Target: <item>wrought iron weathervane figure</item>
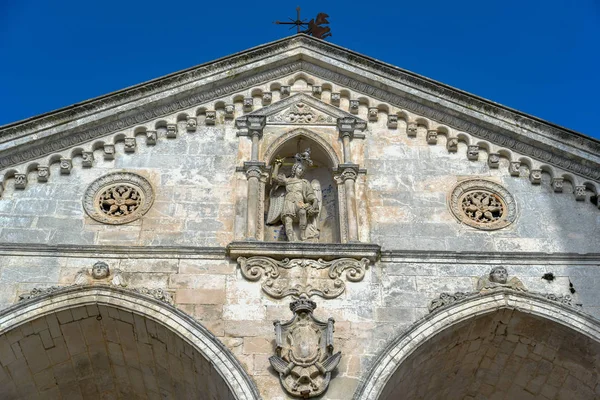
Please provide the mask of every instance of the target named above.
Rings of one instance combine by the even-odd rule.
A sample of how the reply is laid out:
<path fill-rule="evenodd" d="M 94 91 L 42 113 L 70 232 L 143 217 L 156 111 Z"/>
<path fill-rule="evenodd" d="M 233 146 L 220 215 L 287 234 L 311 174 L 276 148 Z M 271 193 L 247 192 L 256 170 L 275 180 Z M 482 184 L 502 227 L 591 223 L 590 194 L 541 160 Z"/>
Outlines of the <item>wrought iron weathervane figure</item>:
<path fill-rule="evenodd" d="M 289 29 L 293 29 L 293 26 L 296 26 L 297 33 L 305 33 L 312 36 L 320 39 L 324 39 L 331 36 L 330 27 L 322 26 L 329 24 L 328 18 L 328 14 L 322 13 L 317 14 L 316 18 L 311 19 L 310 21 L 302 20 L 300 16 L 300 7 L 296 7 L 297 15 L 296 21 L 289 17 L 290 22 L 286 22 L 276 21 L 273 23 L 283 25 L 294 25 Z M 300 29 L 304 27 L 307 29 Z"/>

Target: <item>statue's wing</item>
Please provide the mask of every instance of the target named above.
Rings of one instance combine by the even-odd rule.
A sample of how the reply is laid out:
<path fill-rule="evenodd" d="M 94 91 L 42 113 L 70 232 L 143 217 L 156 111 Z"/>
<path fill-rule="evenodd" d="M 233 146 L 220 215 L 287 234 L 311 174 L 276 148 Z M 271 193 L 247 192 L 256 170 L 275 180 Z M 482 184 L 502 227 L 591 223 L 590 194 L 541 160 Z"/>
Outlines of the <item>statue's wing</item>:
<path fill-rule="evenodd" d="M 74 285 L 84 285 L 88 283 L 88 272 L 86 268 L 83 268 L 78 271 L 74 280 Z"/>
<path fill-rule="evenodd" d="M 280 218 L 284 203 L 285 195 L 285 187 L 281 186 L 277 186 L 271 189 L 269 196 L 270 198 L 269 207 L 266 224 L 273 224 L 277 223 Z"/>
<path fill-rule="evenodd" d="M 126 285 L 122 275 L 122 271 L 119 269 L 115 269 L 113 272 L 113 277 L 111 281 L 111 284 L 115 286 L 122 286 L 124 287 L 128 285 Z"/>
<path fill-rule="evenodd" d="M 329 357 L 329 358 L 323 361 L 322 365 L 325 370 L 325 371 L 330 372 L 339 364 L 341 357 L 341 352 L 339 352 Z"/>
<path fill-rule="evenodd" d="M 311 186 L 316 197 L 318 201 L 318 210 L 320 213 L 322 206 L 322 191 L 320 183 L 317 179 L 313 179 L 311 182 Z"/>

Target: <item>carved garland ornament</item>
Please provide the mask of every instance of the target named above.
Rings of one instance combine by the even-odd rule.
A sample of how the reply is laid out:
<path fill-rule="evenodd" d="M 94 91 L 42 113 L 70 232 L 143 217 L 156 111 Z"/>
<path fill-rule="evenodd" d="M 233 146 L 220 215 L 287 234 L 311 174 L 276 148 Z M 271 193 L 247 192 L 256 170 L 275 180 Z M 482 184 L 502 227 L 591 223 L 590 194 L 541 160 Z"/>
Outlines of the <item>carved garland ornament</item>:
<path fill-rule="evenodd" d="M 483 230 L 494 230 L 506 227 L 512 223 L 516 218 L 517 211 L 515 202 L 513 197 L 505 188 L 498 184 L 493 182 L 481 179 L 473 179 L 461 182 L 454 188 L 450 197 L 449 205 L 453 214 L 460 222 L 475 228 Z"/>
<path fill-rule="evenodd" d="M 154 200 L 154 196 L 152 188 L 149 182 L 144 178 L 136 174 L 123 172 L 109 174 L 101 177 L 94 181 L 87 189 L 84 195 L 83 206 L 88 215 L 96 221 L 108 224 L 123 224 L 131 222 L 139 218 L 147 212 L 151 206 Z"/>
<path fill-rule="evenodd" d="M 350 258 L 342 258 L 331 261 L 303 259 L 284 259 L 280 261 L 267 257 L 257 256 L 248 258 L 241 257 L 237 259 L 242 275 L 250 281 L 259 281 L 262 277 L 266 277 L 261 286 L 263 291 L 271 297 L 279 299 L 289 296 L 297 296 L 304 295 L 309 297 L 315 295 L 328 299 L 336 298 L 345 291 L 345 283 L 341 278 L 345 270 L 346 279 L 352 282 L 358 282 L 362 280 L 369 265 L 369 260 L 365 258 L 358 260 Z M 328 279 L 313 279 L 317 287 L 310 283 L 291 285 L 288 279 L 281 279 L 281 269 L 288 270 L 298 268 L 319 270 L 328 269 Z"/>

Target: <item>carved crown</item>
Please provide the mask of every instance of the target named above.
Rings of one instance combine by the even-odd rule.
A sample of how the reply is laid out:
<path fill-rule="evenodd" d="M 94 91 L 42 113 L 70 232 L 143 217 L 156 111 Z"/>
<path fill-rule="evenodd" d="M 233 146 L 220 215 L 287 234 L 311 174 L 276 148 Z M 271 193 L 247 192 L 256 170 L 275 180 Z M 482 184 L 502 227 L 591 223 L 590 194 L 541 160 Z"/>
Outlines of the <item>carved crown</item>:
<path fill-rule="evenodd" d="M 290 310 L 296 314 L 300 312 L 305 312 L 312 313 L 317 306 L 315 302 L 305 297 L 301 297 L 296 300 L 290 303 Z"/>

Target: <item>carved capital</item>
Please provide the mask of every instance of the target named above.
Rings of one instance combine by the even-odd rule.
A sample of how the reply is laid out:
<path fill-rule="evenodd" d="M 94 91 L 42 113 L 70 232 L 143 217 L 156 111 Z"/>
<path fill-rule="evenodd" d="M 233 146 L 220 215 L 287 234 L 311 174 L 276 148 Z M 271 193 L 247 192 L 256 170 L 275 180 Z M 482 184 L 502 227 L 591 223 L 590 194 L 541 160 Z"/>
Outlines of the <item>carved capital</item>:
<path fill-rule="evenodd" d="M 15 189 L 17 189 L 22 190 L 26 188 L 27 182 L 27 174 L 17 173 L 14 176 L 14 185 Z"/>
<path fill-rule="evenodd" d="M 555 193 L 556 192 L 563 192 L 564 180 L 563 178 L 553 178 L 552 181 L 552 187 Z"/>
<path fill-rule="evenodd" d="M 584 201 L 586 198 L 586 187 L 583 185 L 577 185 L 575 186 L 574 187 L 574 191 L 575 199 L 578 201 Z"/>
<path fill-rule="evenodd" d="M 249 115 L 238 118 L 236 121 L 236 127 L 241 131 L 240 136 L 250 136 L 257 135 L 262 139 L 263 130 L 266 124 L 266 117 L 261 115 Z"/>
<path fill-rule="evenodd" d="M 538 169 L 531 169 L 530 172 L 529 178 L 532 184 L 539 184 L 541 183 L 542 175 L 542 170 Z"/>
<path fill-rule="evenodd" d="M 210 111 L 206 111 L 205 116 L 205 124 L 208 126 L 212 126 L 216 124 L 216 111 L 212 110 L 208 110 Z"/>
<path fill-rule="evenodd" d="M 449 137 L 447 140 L 446 147 L 449 152 L 457 152 L 458 148 L 458 138 L 456 137 Z"/>
<path fill-rule="evenodd" d="M 426 140 L 428 144 L 437 144 L 438 137 L 438 133 L 437 130 L 429 130 L 427 131 Z"/>
<path fill-rule="evenodd" d="M 339 106 L 341 98 L 341 94 L 339 93 L 331 93 L 331 104 L 338 106 Z"/>
<path fill-rule="evenodd" d="M 84 151 L 83 153 L 82 151 L 82 167 L 87 168 L 89 168 L 93 166 L 94 158 L 93 152 L 88 152 Z"/>
<path fill-rule="evenodd" d="M 47 182 L 50 175 L 50 170 L 48 166 L 38 166 L 37 169 L 37 181 L 40 182 Z"/>
<path fill-rule="evenodd" d="M 319 296 L 327 299 L 336 298 L 345 291 L 345 282 L 341 279 L 344 275 L 348 281 L 357 282 L 363 279 L 370 262 L 366 257 L 360 260 L 349 258 L 341 258 L 330 261 L 306 259 L 284 259 L 279 261 L 269 257 L 255 256 L 250 258 L 242 257 L 237 258 L 238 265 L 243 276 L 250 281 L 258 281 L 263 280 L 261 287 L 266 294 L 274 298 L 279 299 L 289 296 Z M 305 277 L 297 278 L 299 283 L 293 282 L 299 273 Z M 297 271 L 291 274 L 291 270 Z M 282 280 L 282 274 L 286 276 Z"/>
<path fill-rule="evenodd" d="M 472 161 L 474 161 L 478 160 L 479 156 L 479 146 L 477 145 L 469 145 L 467 148 L 467 158 Z"/>
<path fill-rule="evenodd" d="M 356 130 L 362 131 L 366 128 L 366 124 L 362 121 L 357 118 L 353 117 L 342 117 L 337 119 L 337 125 L 340 137 L 348 136 L 353 139 Z"/>
<path fill-rule="evenodd" d="M 342 183 L 350 179 L 351 180 L 355 181 L 358 175 L 359 171 L 359 165 L 355 164 L 340 164 L 338 169 L 339 173 L 339 179 Z"/>
<path fill-rule="evenodd" d="M 168 124 L 166 128 L 167 130 L 167 135 L 166 133 L 167 138 L 176 138 L 177 136 L 177 125 L 175 124 Z"/>
<path fill-rule="evenodd" d="M 265 169 L 266 167 L 265 163 L 261 162 L 255 162 L 251 161 L 249 162 L 245 162 L 244 165 L 244 170 L 246 174 L 247 179 L 254 178 L 260 179 L 265 173 Z"/>
<path fill-rule="evenodd" d="M 499 167 L 500 159 L 500 155 L 497 153 L 490 153 L 488 156 L 488 160 L 487 162 L 489 167 L 492 168 L 497 168 Z"/>
<path fill-rule="evenodd" d="M 407 136 L 412 137 L 416 137 L 417 133 L 418 126 L 416 122 L 409 122 L 407 125 Z"/>
<path fill-rule="evenodd" d="M 136 139 L 134 138 L 125 138 L 124 141 L 124 150 L 126 153 L 130 153 L 135 152 L 136 148 Z"/>
<path fill-rule="evenodd" d="M 59 163 L 60 173 L 64 175 L 70 174 L 71 171 L 73 166 L 72 164 L 72 160 L 68 158 L 61 158 Z"/>
<path fill-rule="evenodd" d="M 511 161 L 509 165 L 509 172 L 511 176 L 520 176 L 520 169 L 521 163 L 518 161 Z"/>

